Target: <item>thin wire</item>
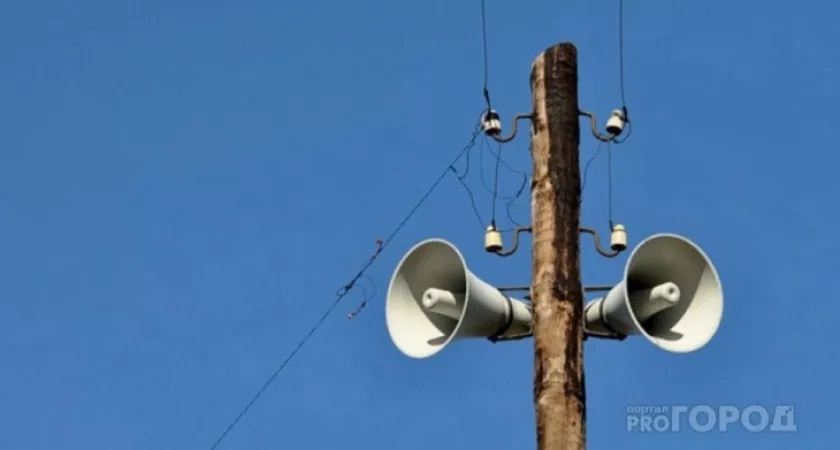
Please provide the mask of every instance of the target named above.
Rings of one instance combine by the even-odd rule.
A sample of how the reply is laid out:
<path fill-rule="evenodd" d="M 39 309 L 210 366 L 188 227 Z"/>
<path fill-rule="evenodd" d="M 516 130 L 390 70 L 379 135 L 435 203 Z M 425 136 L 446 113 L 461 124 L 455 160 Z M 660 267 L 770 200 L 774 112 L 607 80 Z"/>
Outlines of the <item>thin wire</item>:
<path fill-rule="evenodd" d="M 470 142 L 467 144 L 466 151 L 461 155 L 466 154 L 466 162 L 465 169 L 463 174 L 459 174 L 455 166 L 457 159 L 449 166 L 449 170 L 454 174 L 457 180 L 465 190 L 469 198 L 472 210 L 482 229 L 485 227 L 485 223 L 482 218 L 476 203 L 474 195 L 468 184 L 464 181 L 469 172 L 470 166 L 470 154 L 476 139 L 481 130 L 479 126 L 477 126 L 472 136 Z M 481 162 L 480 160 L 479 168 L 481 169 Z M 483 170 L 480 174 L 483 178 Z"/>
<path fill-rule="evenodd" d="M 612 153 L 610 143 L 607 143 L 608 170 L 608 215 L 610 228 L 611 230 L 613 226 L 612 203 Z"/>
<path fill-rule="evenodd" d="M 359 279 L 366 276 L 365 273 L 381 253 L 401 230 L 443 180 L 460 158 L 471 149 L 480 131 L 477 127 L 468 144 L 460 151 L 456 157 L 430 186 L 419 200 L 386 239 L 377 241 L 377 249 L 351 280 L 344 286 L 338 290 L 334 301 L 304 337 L 267 380 L 210 448 L 213 450 L 219 445 L 246 414 L 255 403 L 290 362 L 338 305 L 341 300 L 355 287 Z"/>
<path fill-rule="evenodd" d="M 484 141 L 482 141 L 482 147 L 479 155 L 479 159 L 480 180 L 483 188 L 490 194 L 501 200 L 508 200 L 514 197 L 514 195 L 501 195 L 498 191 L 498 189 L 492 188 L 486 179 L 484 168 L 485 166 L 484 160 L 485 150 L 491 154 L 496 159 L 496 176 L 498 179 L 498 167 L 500 163 L 505 165 L 512 172 L 525 175 L 524 173 L 514 168 L 500 157 L 502 151 L 495 152 L 490 145 L 490 138 L 485 137 Z M 498 186 L 498 180 L 496 180 L 494 185 Z"/>
<path fill-rule="evenodd" d="M 454 168 L 454 163 L 450 165 L 450 169 L 454 171 L 459 179 L 463 180 L 469 172 L 470 168 L 471 158 L 471 152 L 474 147 L 474 142 L 471 140 L 469 145 L 465 154 L 465 167 L 463 175 L 457 175 L 457 169 Z M 476 134 L 473 135 L 472 139 L 475 139 L 477 136 L 478 129 L 475 129 Z"/>
<path fill-rule="evenodd" d="M 627 125 L 627 131 L 623 138 L 619 139 L 614 139 L 615 143 L 620 144 L 628 140 L 632 133 L 632 127 L 633 123 L 630 119 L 625 94 L 625 86 L 624 41 L 624 4 L 623 0 L 619 0 L 619 71 L 620 93 L 622 109 Z"/>
<path fill-rule="evenodd" d="M 616 142 L 622 143 L 628 139 L 632 131 L 632 125 L 629 116 L 626 99 L 625 92 L 624 57 L 624 0 L 619 0 L 619 57 L 619 71 L 620 93 L 623 112 L 628 125 L 628 131 L 623 140 Z M 612 191 L 612 158 L 611 145 L 607 141 L 608 173 L 608 216 L 610 230 L 614 225 L 612 207 L 613 198 Z"/>
<path fill-rule="evenodd" d="M 473 192 L 460 176 L 456 176 L 457 181 L 460 183 L 467 193 L 469 198 L 472 210 L 478 222 L 480 227 L 484 228 L 485 224 L 478 209 Z M 452 170 L 454 171 L 454 167 Z"/>
<path fill-rule="evenodd" d="M 530 177 L 528 173 L 515 168 L 502 157 L 501 152 L 501 143 L 499 143 L 499 151 L 495 153 L 489 145 L 486 147 L 496 159 L 496 168 L 498 176 L 498 169 L 500 164 L 505 166 L 508 170 L 522 176 L 522 180 L 520 186 L 514 195 L 508 196 L 503 196 L 497 193 L 497 199 L 506 199 L 505 211 L 509 221 L 518 227 L 524 226 L 513 218 L 511 207 L 518 204 L 518 201 L 524 192 Z M 487 187 L 482 173 L 482 181 L 486 189 L 492 193 L 494 191 Z M 516 228 L 511 228 L 498 231 L 505 232 L 511 231 Z"/>
<path fill-rule="evenodd" d="M 482 32 L 482 41 L 484 65 L 484 83 L 483 92 L 487 105 L 488 110 L 492 110 L 488 85 L 489 73 L 488 51 L 486 25 L 486 13 L 485 0 L 481 0 L 481 10 Z"/>
<path fill-rule="evenodd" d="M 363 295 L 363 299 L 355 310 L 347 314 L 347 318 L 352 319 L 356 317 L 367 305 L 368 301 L 372 300 L 378 291 L 378 287 L 373 279 L 367 275 L 362 276 L 370 283 L 372 288 L 372 292 L 368 293 L 367 289 L 361 284 L 355 285 L 362 290 Z"/>
<path fill-rule="evenodd" d="M 488 152 L 493 153 L 491 148 L 488 143 L 489 138 L 485 138 L 481 144 L 481 149 L 479 152 L 479 169 L 480 173 L 479 176 L 482 186 L 489 194 L 493 195 L 493 190 L 490 186 L 490 183 L 486 180 L 485 167 L 485 151 L 490 151 Z"/>
<path fill-rule="evenodd" d="M 336 307 L 340 301 L 346 294 L 346 291 L 343 295 L 339 295 L 333 303 L 320 318 L 316 323 L 294 349 L 285 359 L 248 403 L 245 407 L 237 416 L 234 420 L 210 448 L 212 450 L 218 446 L 238 423 L 266 390 L 308 340 L 323 323 Z"/>
<path fill-rule="evenodd" d="M 521 170 L 519 170 L 515 168 L 503 158 L 501 156 L 501 152 L 497 153 L 492 150 L 492 148 L 488 147 L 488 148 L 493 156 L 500 159 L 501 164 L 505 166 L 506 168 L 515 173 L 527 176 L 529 174 Z"/>
<path fill-rule="evenodd" d="M 431 194 L 443 180 L 449 172 L 450 168 L 467 152 L 473 147 L 475 140 L 480 132 L 480 129 L 477 128 L 473 133 L 469 142 L 458 154 L 454 160 L 441 173 L 438 177 L 427 190 L 418 202 L 409 212 L 396 228 L 385 240 L 383 244 L 383 248 L 389 244 L 397 234 L 413 216 Z"/>
<path fill-rule="evenodd" d="M 511 210 L 511 206 L 521 197 L 529 177 L 526 172 L 516 169 L 502 157 L 502 144 L 498 142 L 498 150 L 494 151 L 488 143 L 490 139 L 486 138 L 482 143 L 482 148 L 480 154 L 479 168 L 480 172 L 480 180 L 484 189 L 493 196 L 492 213 L 491 225 L 496 226 L 498 217 L 498 200 L 506 200 L 505 210 L 507 217 L 512 224 L 520 227 L 524 226 L 514 219 Z M 522 180 L 520 186 L 514 195 L 502 195 L 499 191 L 499 185 L 500 167 L 503 165 L 512 172 L 522 176 Z M 487 150 L 496 159 L 494 180 L 493 187 L 488 186 L 484 172 L 484 150 Z M 513 231 L 516 228 L 511 228 L 502 230 L 497 228 L 498 231 L 503 232 Z M 464 186 L 473 201 L 471 192 L 468 186 Z M 458 177 L 461 181 L 465 178 L 466 173 Z M 476 213 L 480 220 L 480 214 Z"/>
<path fill-rule="evenodd" d="M 594 153 L 589 159 L 586 164 L 584 168 L 582 185 L 581 190 L 583 194 L 587 183 L 587 178 L 589 169 L 591 165 L 599 155 L 602 149 L 603 142 L 599 141 L 598 147 Z"/>
<path fill-rule="evenodd" d="M 624 80 L 624 4 L 623 0 L 619 0 L 619 51 L 620 89 L 622 106 L 626 108 Z"/>
<path fill-rule="evenodd" d="M 516 196 L 506 202 L 506 213 L 507 217 L 510 222 L 518 227 L 522 227 L 523 225 L 514 219 L 511 210 L 511 206 L 514 205 L 516 200 L 521 196 L 524 191 L 527 184 L 528 176 L 523 173 L 523 179 L 519 189 L 517 192 Z"/>
<path fill-rule="evenodd" d="M 491 224 L 494 228 L 496 225 L 496 210 L 498 199 L 499 170 L 501 159 L 501 153 L 502 145 L 500 142 L 498 145 L 498 153 L 496 159 L 494 179 L 493 195 L 492 210 L 492 215 Z"/>

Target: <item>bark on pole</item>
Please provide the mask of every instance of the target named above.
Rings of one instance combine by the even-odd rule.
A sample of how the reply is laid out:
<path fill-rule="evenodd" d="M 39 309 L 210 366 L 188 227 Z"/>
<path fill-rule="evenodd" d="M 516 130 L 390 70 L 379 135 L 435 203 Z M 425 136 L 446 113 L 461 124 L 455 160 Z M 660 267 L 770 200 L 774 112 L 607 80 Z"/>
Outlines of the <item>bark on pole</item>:
<path fill-rule="evenodd" d="M 532 67 L 531 82 L 533 106 L 531 148 L 533 159 L 532 208 L 533 244 L 532 257 L 532 299 L 534 310 L 534 335 L 535 355 L 534 390 L 538 450 L 581 450 L 585 448 L 585 391 L 583 361 L 583 325 L 582 320 L 583 292 L 580 275 L 579 238 L 581 180 L 579 164 L 579 147 L 580 133 L 578 100 L 577 51 L 573 44 L 561 43 L 548 49 L 537 57 Z"/>

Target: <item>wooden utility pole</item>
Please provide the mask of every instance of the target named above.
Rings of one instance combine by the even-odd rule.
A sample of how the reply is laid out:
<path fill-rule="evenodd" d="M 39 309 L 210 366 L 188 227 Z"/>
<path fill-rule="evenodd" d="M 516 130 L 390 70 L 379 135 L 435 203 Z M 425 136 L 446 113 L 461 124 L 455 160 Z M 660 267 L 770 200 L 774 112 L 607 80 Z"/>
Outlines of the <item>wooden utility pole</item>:
<path fill-rule="evenodd" d="M 538 450 L 581 450 L 585 448 L 585 431 L 586 409 L 583 358 L 583 326 L 582 317 L 583 291 L 581 283 L 579 254 L 580 192 L 579 145 L 580 135 L 578 97 L 577 51 L 573 44 L 562 43 L 548 49 L 537 57 L 532 67 L 531 84 L 533 102 L 531 148 L 534 162 L 532 189 L 532 228 L 533 232 L 532 299 L 534 314 L 533 330 L 535 349 L 534 391 Z"/>

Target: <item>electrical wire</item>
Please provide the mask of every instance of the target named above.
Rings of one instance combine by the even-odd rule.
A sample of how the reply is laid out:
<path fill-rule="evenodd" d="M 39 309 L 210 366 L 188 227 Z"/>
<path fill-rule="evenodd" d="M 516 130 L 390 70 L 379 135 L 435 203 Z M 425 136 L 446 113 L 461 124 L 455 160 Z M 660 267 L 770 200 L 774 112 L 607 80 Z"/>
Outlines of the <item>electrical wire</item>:
<path fill-rule="evenodd" d="M 381 253 L 414 215 L 451 170 L 455 171 L 454 166 L 464 154 L 472 148 L 480 131 L 477 127 L 469 142 L 430 186 L 399 224 L 384 240 L 377 240 L 377 247 L 375 251 L 362 266 L 360 270 L 342 287 L 336 293 L 336 298 L 305 336 L 287 356 L 219 437 L 209 449 L 215 450 L 247 413 L 253 405 L 262 395 L 302 348 L 311 337 L 320 327 L 335 309 L 343 298 L 355 287 L 361 278 L 366 277 L 365 273 Z M 366 294 L 363 303 L 364 305 L 369 299 Z M 363 294 L 366 289 L 362 288 Z"/>
<path fill-rule="evenodd" d="M 619 0 L 619 9 L 618 16 L 619 22 L 618 26 L 619 54 L 619 85 L 623 114 L 628 127 L 626 134 L 622 140 L 614 139 L 615 142 L 619 144 L 624 142 L 629 138 L 632 133 L 632 123 L 630 119 L 627 106 L 625 89 L 624 38 L 624 0 Z M 612 152 L 611 143 L 607 142 L 608 189 L 608 217 L 610 230 L 615 224 L 613 219 L 612 168 Z M 585 187 L 585 169 L 583 187 Z"/>
<path fill-rule="evenodd" d="M 498 150 L 495 152 L 489 144 L 490 138 L 484 139 L 480 153 L 479 167 L 480 173 L 479 175 L 481 183 L 485 190 L 493 196 L 493 208 L 491 225 L 496 226 L 498 217 L 497 214 L 498 200 L 506 200 L 505 205 L 505 212 L 509 221 L 516 226 L 522 227 L 523 225 L 514 219 L 510 208 L 521 198 L 528 181 L 530 177 L 526 172 L 516 169 L 501 156 L 502 143 L 498 143 Z M 514 195 L 502 195 L 498 187 L 501 166 L 505 166 L 508 171 L 523 176 L 519 187 Z M 495 159 L 494 188 L 489 186 L 484 173 L 484 153 L 486 149 Z M 512 231 L 516 228 L 500 229 L 496 230 L 503 233 Z M 468 191 L 472 201 L 473 197 L 468 186 L 464 186 Z M 463 181 L 466 173 L 458 177 Z"/>
<path fill-rule="evenodd" d="M 474 147 L 475 141 L 481 131 L 480 125 L 477 125 L 472 136 L 470 141 L 467 146 L 465 154 L 466 158 L 464 173 L 460 175 L 455 167 L 456 161 L 448 167 L 450 171 L 455 175 L 456 179 L 465 190 L 469 198 L 472 210 L 482 230 L 485 226 L 485 223 L 482 218 L 476 203 L 475 197 L 470 187 L 465 181 L 465 179 L 469 173 L 471 152 Z"/>
<path fill-rule="evenodd" d="M 493 152 L 488 141 L 490 139 L 485 137 L 481 144 L 481 149 L 479 153 L 479 172 L 480 170 L 479 178 L 484 189 L 487 192 L 491 195 L 498 195 L 491 186 L 492 183 L 487 181 L 487 178 L 485 172 L 485 153 L 488 152 L 493 154 L 494 158 L 497 158 L 496 153 Z"/>
<path fill-rule="evenodd" d="M 484 82 L 483 93 L 487 106 L 487 111 L 492 110 L 488 85 L 489 73 L 488 50 L 486 24 L 486 11 L 485 0 L 481 0 L 481 11 L 482 33 L 482 42 L 484 66 Z"/>
<path fill-rule="evenodd" d="M 479 165 L 480 175 L 480 180 L 484 189 L 495 198 L 503 200 L 509 200 L 514 198 L 514 195 L 502 195 L 497 188 L 498 184 L 498 173 L 499 165 L 503 164 L 506 168 L 512 172 L 526 176 L 528 175 L 514 168 L 501 157 L 501 143 L 498 144 L 499 148 L 498 152 L 492 149 L 489 138 L 485 138 L 482 143 L 482 147 L 480 153 Z M 485 165 L 484 160 L 485 151 L 489 152 L 495 160 L 496 172 L 493 184 L 496 187 L 491 187 L 486 178 L 484 170 Z"/>
<path fill-rule="evenodd" d="M 496 192 L 495 198 L 502 199 L 507 199 L 506 206 L 506 212 L 511 222 L 518 226 L 523 226 L 512 218 L 512 214 L 510 208 L 522 195 L 526 186 L 529 178 L 527 174 L 514 168 L 502 158 L 500 156 L 500 152 L 495 152 L 487 145 L 485 139 L 484 146 L 480 154 L 479 169 L 480 171 L 479 175 L 483 186 L 491 195 Z M 498 195 L 498 189 L 493 189 L 487 186 L 482 168 L 483 166 L 483 151 L 485 148 L 495 157 L 499 168 L 502 164 L 511 171 L 522 175 L 522 181 L 515 195 L 509 196 L 504 196 Z M 450 168 L 457 180 L 464 189 L 469 198 L 472 210 L 481 228 L 484 229 L 488 223 L 484 221 L 477 205 L 476 198 L 466 179 L 471 166 L 470 161 L 470 152 L 468 151 L 466 155 L 467 159 L 463 173 L 459 173 L 453 164 Z M 497 229 L 497 231 L 504 233 L 512 231 L 516 228 Z M 496 216 L 496 211 L 494 210 L 492 215 Z"/>
<path fill-rule="evenodd" d="M 210 448 L 212 450 L 216 448 L 221 443 L 267 389 L 277 377 L 286 367 L 292 359 L 324 322 L 344 297 L 348 291 L 342 295 L 338 295 L 330 307 L 326 310 L 315 324 L 304 337 L 284 360 L 257 392 Z"/>
<path fill-rule="evenodd" d="M 581 190 L 583 194 L 587 183 L 588 172 L 591 165 L 596 159 L 599 155 L 602 149 L 603 144 L 600 140 L 597 149 L 589 159 L 585 165 L 582 178 L 582 185 Z"/>
<path fill-rule="evenodd" d="M 496 156 L 496 160 L 494 178 L 493 196 L 492 207 L 492 215 L 491 224 L 495 229 L 496 225 L 496 210 L 499 194 L 498 196 L 499 173 L 499 168 L 501 160 L 501 153 L 502 145 L 500 142 L 498 145 L 498 153 Z"/>
<path fill-rule="evenodd" d="M 605 145 L 607 146 L 608 170 L 608 213 L 609 227 L 611 231 L 614 226 L 613 216 L 612 209 L 613 198 L 612 189 L 612 152 L 610 143 L 609 142 Z"/>
<path fill-rule="evenodd" d="M 491 190 L 487 187 L 482 173 L 482 181 L 489 192 L 494 193 L 495 197 L 499 199 L 506 200 L 505 209 L 506 216 L 510 222 L 518 227 L 524 226 L 513 218 L 511 207 L 515 205 L 525 191 L 529 178 L 529 174 L 515 168 L 501 156 L 502 143 L 499 143 L 498 152 L 494 152 L 489 145 L 485 148 L 496 158 L 496 183 L 498 183 L 498 173 L 500 165 L 504 165 L 508 170 L 522 176 L 522 180 L 519 187 L 514 195 L 508 196 L 503 196 L 498 193 L 498 189 Z M 499 230 L 501 232 L 506 232 L 511 231 L 515 228 Z M 494 208 L 495 206 L 495 198 L 494 200 Z M 495 220 L 495 212 L 494 217 Z"/>
<path fill-rule="evenodd" d="M 589 159 L 585 165 L 582 176 L 582 181 L 581 192 L 583 196 L 587 183 L 589 168 L 599 155 L 602 149 L 604 144 L 606 144 L 607 160 L 607 167 L 608 209 L 608 217 L 610 230 L 614 225 L 612 207 L 613 200 L 612 185 L 612 150 L 610 142 L 599 142 L 597 149 Z"/>
<path fill-rule="evenodd" d="M 624 47 L 624 16 L 624 0 L 619 0 L 619 22 L 618 26 L 619 54 L 619 79 L 620 95 L 622 107 L 622 111 L 624 115 L 624 119 L 627 124 L 627 134 L 621 139 L 613 139 L 616 143 L 620 144 L 626 141 L 632 133 L 632 122 L 629 117 L 629 111 L 627 105 L 625 91 L 625 69 L 624 58 L 625 54 Z"/>
<path fill-rule="evenodd" d="M 360 313 L 366 306 L 369 301 L 373 299 L 375 295 L 378 290 L 377 286 L 374 280 L 370 277 L 364 274 L 362 278 L 367 280 L 371 285 L 373 291 L 369 293 L 362 284 L 358 284 L 356 287 L 361 288 L 363 295 L 363 299 L 355 310 L 347 314 L 348 319 L 352 319 Z"/>
<path fill-rule="evenodd" d="M 525 190 L 529 177 L 523 173 L 522 183 L 515 197 L 512 198 L 506 202 L 506 213 L 507 217 L 510 222 L 518 227 L 523 227 L 523 225 L 513 218 L 513 215 L 511 211 L 511 208 L 520 197 Z"/>
<path fill-rule="evenodd" d="M 479 226 L 483 228 L 485 224 L 478 209 L 473 192 L 468 185 L 461 176 L 456 175 L 456 179 L 462 186 L 465 190 L 469 198 L 472 210 L 479 224 Z M 456 171 L 452 167 L 453 172 Z"/>
<path fill-rule="evenodd" d="M 501 164 L 505 167 L 512 172 L 523 175 L 528 176 L 526 172 L 519 170 L 515 168 L 503 158 L 501 157 L 501 153 L 495 153 L 488 145 L 488 149 L 493 156 L 500 159 Z"/>
<path fill-rule="evenodd" d="M 619 65 L 620 87 L 620 91 L 622 107 L 626 109 L 625 88 L 624 65 L 624 0 L 619 0 Z"/>

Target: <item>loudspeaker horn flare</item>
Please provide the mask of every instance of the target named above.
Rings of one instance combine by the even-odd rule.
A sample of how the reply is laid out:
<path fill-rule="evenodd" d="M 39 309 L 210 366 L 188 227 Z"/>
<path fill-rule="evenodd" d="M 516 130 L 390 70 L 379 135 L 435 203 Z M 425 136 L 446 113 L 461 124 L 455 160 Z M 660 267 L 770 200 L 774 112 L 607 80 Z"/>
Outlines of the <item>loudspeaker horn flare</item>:
<path fill-rule="evenodd" d="M 625 336 L 641 335 L 661 349 L 677 353 L 692 352 L 705 346 L 717 332 L 723 315 L 723 293 L 720 279 L 713 263 L 698 245 L 685 237 L 674 234 L 656 234 L 645 239 L 632 252 L 626 264 L 623 279 L 604 296 L 587 304 L 584 312 L 586 329 Z"/>
<path fill-rule="evenodd" d="M 407 252 L 398 264 L 391 278 L 386 299 L 386 323 L 389 334 L 396 347 L 404 354 L 413 358 L 425 358 L 435 355 L 454 341 L 465 338 L 484 338 L 500 336 L 516 336 L 530 333 L 532 328 L 532 313 L 530 307 L 520 300 L 509 297 L 470 272 L 462 255 L 454 245 L 443 239 L 433 238 L 418 243 Z"/>

